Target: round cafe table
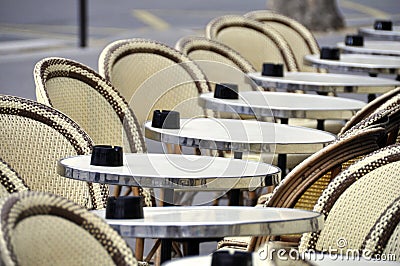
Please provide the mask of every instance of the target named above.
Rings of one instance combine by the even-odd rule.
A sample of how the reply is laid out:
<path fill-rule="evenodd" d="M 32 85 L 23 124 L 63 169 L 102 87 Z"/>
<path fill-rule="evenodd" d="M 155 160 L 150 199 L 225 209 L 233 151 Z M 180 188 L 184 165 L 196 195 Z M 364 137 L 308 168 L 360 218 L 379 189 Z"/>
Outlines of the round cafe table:
<path fill-rule="evenodd" d="M 359 34 L 368 37 L 372 37 L 375 39 L 385 40 L 392 41 L 400 41 L 400 26 L 393 26 L 393 30 L 389 31 L 381 30 L 376 30 L 372 27 L 360 27 L 358 31 Z"/>
<path fill-rule="evenodd" d="M 339 60 L 335 60 L 321 59 L 319 54 L 315 54 L 313 55 L 305 55 L 304 60 L 305 64 L 313 66 L 319 68 L 323 68 L 331 70 L 350 71 L 354 71 L 368 73 L 371 75 L 384 74 L 400 74 L 400 57 L 386 56 L 379 55 L 357 54 L 341 54 Z"/>
<path fill-rule="evenodd" d="M 199 103 L 203 108 L 210 109 L 215 111 L 257 116 L 257 118 L 266 117 L 271 117 L 280 118 L 283 124 L 287 124 L 289 118 L 301 118 L 316 119 L 318 122 L 318 129 L 323 130 L 323 121 L 327 119 L 346 120 L 350 119 L 356 112 L 366 105 L 364 102 L 356 100 L 339 97 L 329 97 L 318 95 L 272 92 L 249 91 L 247 92 L 240 92 L 238 99 L 226 99 L 214 98 L 214 93 L 205 93 L 200 96 Z"/>
<path fill-rule="evenodd" d="M 346 45 L 344 44 L 346 43 L 342 42 L 337 43 L 337 47 L 339 48 L 346 53 L 370 54 L 375 55 L 399 56 L 400 56 L 400 42 L 384 41 L 364 41 L 364 42 L 363 46 L 352 46 Z"/>
<path fill-rule="evenodd" d="M 173 204 L 173 189 L 185 189 L 201 191 L 211 190 L 216 191 L 226 191 L 232 189 L 253 189 L 278 184 L 280 180 L 280 169 L 270 164 L 217 157 L 205 156 L 170 154 L 152 154 L 126 153 L 123 156 L 124 165 L 118 167 L 96 166 L 90 164 L 91 155 L 83 155 L 66 158 L 59 161 L 58 166 L 58 171 L 61 176 L 78 180 L 97 183 L 130 186 L 136 186 L 152 188 L 162 188 L 166 190 L 164 202 Z"/>
<path fill-rule="evenodd" d="M 275 153 L 280 155 L 278 158 L 278 167 L 281 169 L 286 169 L 286 154 L 311 154 L 316 152 L 337 139 L 333 134 L 324 131 L 302 127 L 298 127 L 275 123 L 263 122 L 247 120 L 231 119 L 199 118 L 193 119 L 180 119 L 180 129 L 164 129 L 153 127 L 151 121 L 145 122 L 145 137 L 149 139 L 165 143 L 210 150 L 233 151 L 234 158 L 241 159 L 244 152 L 267 153 Z M 239 191 L 231 190 L 232 194 L 236 200 L 230 205 L 239 205 L 236 202 L 239 197 Z"/>
<path fill-rule="evenodd" d="M 260 72 L 253 73 L 247 73 L 250 77 L 257 85 L 268 88 L 272 88 L 288 90 L 294 90 L 313 91 L 325 93 L 331 92 L 338 93 L 362 93 L 366 94 L 375 93 L 385 93 L 399 86 L 400 86 L 400 82 L 392 79 L 369 77 L 357 75 L 326 73 L 302 72 L 285 72 L 283 77 L 262 76 Z"/>
<path fill-rule="evenodd" d="M 122 237 L 129 238 L 154 238 L 161 239 L 161 262 L 170 260 L 172 240 L 179 240 L 187 241 L 189 249 L 188 255 L 199 255 L 199 242 L 209 239 L 213 240 L 229 236 L 247 236 L 291 234 L 309 232 L 314 232 L 322 229 L 324 220 L 320 213 L 296 209 L 276 208 L 238 207 L 228 206 L 189 206 L 187 207 L 144 207 L 144 219 L 106 219 L 106 222 L 118 232 Z M 103 218 L 105 218 L 105 210 L 94 210 L 93 212 Z"/>

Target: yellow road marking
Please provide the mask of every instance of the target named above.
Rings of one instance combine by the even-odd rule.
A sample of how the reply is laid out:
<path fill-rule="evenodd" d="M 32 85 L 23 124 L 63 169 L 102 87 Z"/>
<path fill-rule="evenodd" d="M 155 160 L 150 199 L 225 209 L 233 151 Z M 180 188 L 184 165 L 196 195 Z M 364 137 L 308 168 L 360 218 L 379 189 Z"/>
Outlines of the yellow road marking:
<path fill-rule="evenodd" d="M 169 28 L 170 26 L 169 24 L 160 18 L 149 12 L 145 10 L 133 10 L 132 13 L 136 18 L 140 20 L 144 23 L 150 26 L 155 29 L 160 30 L 164 30 Z"/>
<path fill-rule="evenodd" d="M 340 2 L 339 0 L 339 5 L 344 7 L 358 11 L 362 13 L 370 15 L 376 18 L 385 19 L 386 19 L 390 18 L 390 14 L 387 13 L 377 9 L 371 7 L 345 0 L 341 0 Z"/>

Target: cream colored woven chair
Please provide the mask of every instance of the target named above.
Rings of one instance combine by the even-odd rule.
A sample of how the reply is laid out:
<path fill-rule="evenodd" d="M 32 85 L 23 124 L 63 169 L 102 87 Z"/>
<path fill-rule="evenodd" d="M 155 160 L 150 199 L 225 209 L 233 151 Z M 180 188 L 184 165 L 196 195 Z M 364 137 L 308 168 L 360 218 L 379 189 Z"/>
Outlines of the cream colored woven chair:
<path fill-rule="evenodd" d="M 141 124 L 152 118 L 153 111 L 157 109 L 171 110 L 175 110 L 180 112 L 182 118 L 188 118 L 205 115 L 204 111 L 197 103 L 197 98 L 200 93 L 212 91 L 210 85 L 201 69 L 185 55 L 171 47 L 166 45 L 152 40 L 140 39 L 128 39 L 116 41 L 106 46 L 103 50 L 99 58 L 99 70 L 100 74 L 113 84 L 122 95 L 127 100 Z"/>
<path fill-rule="evenodd" d="M 395 97 L 400 94 L 400 87 L 399 87 L 380 96 L 365 106 L 360 110 L 344 125 L 339 134 L 342 135 L 351 128 L 360 122 L 367 117 L 385 110 L 389 108 L 389 109 L 396 110 L 396 104 L 392 104 L 391 100 L 392 101 L 397 101 Z"/>
<path fill-rule="evenodd" d="M 395 259 L 400 260 L 400 196 L 384 211 L 375 223 L 375 224 L 362 244 L 361 249 L 370 252 L 370 256 L 384 258 L 382 257 L 388 258 L 387 260 Z M 392 255 L 392 258 L 388 257 Z"/>
<path fill-rule="evenodd" d="M 62 113 L 52 108 L 34 101 L 13 96 L 0 95 L 0 138 L 1 142 L 0 157 L 5 161 L 20 175 L 31 190 L 49 192 L 66 198 L 88 209 L 100 209 L 105 207 L 108 194 L 108 186 L 68 179 L 61 176 L 57 173 L 57 165 L 59 160 L 65 157 L 86 154 L 90 154 L 93 143 L 89 136 L 84 132 L 80 126 Z"/>
<path fill-rule="evenodd" d="M 362 120 L 347 130 L 343 132 L 340 136 L 346 136 L 354 133 L 361 129 L 367 128 L 378 125 L 384 127 L 386 131 L 386 137 L 384 141 L 383 145 L 389 145 L 397 142 L 399 134 L 400 120 L 400 95 L 396 95 L 390 99 L 385 102 L 375 110 L 366 118 Z"/>
<path fill-rule="evenodd" d="M 362 250 L 363 248 L 370 248 L 366 244 L 370 238 L 369 234 L 375 227 L 377 221 L 384 220 L 384 223 L 388 223 L 396 210 L 398 211 L 400 192 L 400 180 L 399 176 L 400 166 L 400 145 L 392 145 L 372 153 L 348 168 L 337 176 L 324 191 L 318 201 L 313 210 L 322 213 L 325 217 L 324 227 L 320 232 L 312 233 L 307 233 L 303 235 L 299 249 L 301 252 L 310 249 L 320 251 L 335 248 L 344 252 L 351 250 Z M 386 214 L 385 219 L 381 216 Z"/>
<path fill-rule="evenodd" d="M 23 192 L 21 191 L 26 191 L 29 189 L 28 188 L 22 178 L 5 162 L 0 158 L 0 198 L 3 198 L 7 196 L 12 193 Z"/>
<path fill-rule="evenodd" d="M 134 114 L 125 100 L 116 90 L 113 86 L 97 73 L 88 67 L 78 62 L 63 58 L 50 57 L 40 61 L 35 65 L 34 72 L 34 77 L 36 85 L 36 96 L 38 101 L 53 107 L 66 114 L 79 124 L 90 136 L 97 146 L 101 144 L 123 146 L 124 152 L 137 153 L 146 152 L 146 147 L 143 135 L 139 124 Z M 146 206 L 152 206 L 153 202 L 150 189 L 140 189 L 140 191 L 134 191 L 134 194 L 141 194 L 145 199 Z M 116 196 L 120 195 L 121 187 L 117 186 L 113 190 Z M 133 188 L 131 189 L 138 190 L 139 188 Z"/>
<path fill-rule="evenodd" d="M 292 50 L 282 36 L 271 27 L 268 26 L 249 18 L 243 16 L 231 15 L 224 16 L 218 17 L 209 22 L 206 27 L 206 37 L 224 44 L 230 47 L 239 53 L 251 63 L 255 67 L 257 71 L 261 71 L 264 62 L 280 63 L 284 65 L 286 71 L 298 71 L 298 66 Z"/>
<path fill-rule="evenodd" d="M 312 210 L 321 194 L 331 181 L 340 171 L 345 169 L 359 158 L 379 149 L 381 142 L 385 132 L 384 128 L 368 128 L 370 129 L 359 130 L 357 134 L 350 135 L 345 138 L 338 139 L 337 141 L 327 146 L 309 157 L 293 169 L 281 182 L 274 190 L 273 193 L 260 197 L 259 204 L 268 207 L 297 208 L 301 209 Z M 218 244 L 218 248 L 228 247 L 242 249 L 249 251 L 255 251 L 268 240 L 283 240 L 287 242 L 298 244 L 299 236 L 272 237 L 268 236 L 261 236 L 263 237 L 226 238 Z"/>
<path fill-rule="evenodd" d="M 5 266 L 23 265 L 83 265 L 138 265 L 130 248 L 120 235 L 103 220 L 85 209 L 66 199 L 45 193 L 33 192 L 24 192 L 22 193 L 15 193 L 4 199 L 0 203 L 1 228 L 0 235 L 0 256 Z"/>
<path fill-rule="evenodd" d="M 255 67 L 242 56 L 240 54 L 229 47 L 219 42 L 200 36 L 185 36 L 178 40 L 175 46 L 175 48 L 196 62 L 202 69 L 211 83 L 215 82 L 218 83 L 233 83 L 239 85 L 239 91 L 263 90 L 260 88 L 252 82 L 250 78 L 245 75 L 245 73 L 256 72 Z"/>
<path fill-rule="evenodd" d="M 281 34 L 281 35 L 286 41 L 292 50 L 298 64 L 299 71 L 314 72 L 327 72 L 304 64 L 304 56 L 310 54 L 320 54 L 320 49 L 318 43 L 315 38 L 312 32 L 305 27 L 297 21 L 286 16 L 270 10 L 257 10 L 245 14 L 244 16 L 255 20 L 265 24 L 271 27 Z"/>

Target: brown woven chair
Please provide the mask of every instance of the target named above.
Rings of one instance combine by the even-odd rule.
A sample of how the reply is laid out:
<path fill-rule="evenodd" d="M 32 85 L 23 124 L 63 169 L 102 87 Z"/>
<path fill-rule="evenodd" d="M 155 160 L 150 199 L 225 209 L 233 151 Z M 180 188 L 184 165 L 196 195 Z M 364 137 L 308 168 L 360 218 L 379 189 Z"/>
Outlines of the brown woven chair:
<path fill-rule="evenodd" d="M 298 71 L 298 65 L 294 56 L 293 52 L 288 44 L 280 34 L 270 27 L 254 20 L 243 16 L 231 15 L 227 15 L 225 16 L 217 17 L 209 22 L 206 27 L 206 37 L 224 44 L 230 47 L 239 53 L 251 63 L 255 67 L 257 71 L 261 71 L 263 63 L 267 62 L 276 63 L 282 63 L 287 71 Z"/>
<path fill-rule="evenodd" d="M 345 138 L 341 138 L 312 155 L 298 165 L 287 175 L 275 189 L 272 194 L 260 197 L 259 204 L 268 207 L 298 208 L 301 209 L 312 210 L 319 197 L 334 177 L 342 170 L 346 168 L 359 158 L 379 149 L 385 132 L 384 128 L 370 128 L 368 129 L 360 130 L 352 135 L 349 135 Z M 279 237 L 262 236 L 264 237 L 231 238 L 227 238 L 220 242 L 218 248 L 227 247 L 225 246 L 253 251 L 269 240 L 279 240 Z M 290 236 L 288 237 L 281 237 L 284 241 L 298 244 L 299 236 Z"/>
<path fill-rule="evenodd" d="M 397 88 L 382 95 L 366 105 L 360 110 L 344 125 L 339 134 L 339 135 L 343 135 L 347 131 L 353 127 L 367 117 L 385 110 L 389 108 L 396 111 L 396 104 L 393 105 L 390 101 L 396 101 L 395 97 L 400 94 L 400 87 Z"/>
<path fill-rule="evenodd" d="M 84 132 L 80 126 L 62 113 L 52 108 L 34 101 L 13 96 L 0 95 L 0 137 L 1 141 L 0 156 L 6 162 L 20 175 L 31 190 L 49 192 L 66 198 L 88 209 L 100 209 L 105 207 L 108 194 L 108 186 L 73 180 L 62 177 L 57 172 L 57 165 L 59 160 L 65 157 L 90 153 L 93 143 L 89 136 Z"/>
<path fill-rule="evenodd" d="M 33 192 L 13 193 L 0 202 L 1 227 L 0 232 L 0 254 L 3 264 L 7 266 L 20 265 L 107 265 L 138 265 L 130 248 L 117 232 L 108 225 L 105 221 L 78 205 L 61 197 L 45 193 Z"/>
<path fill-rule="evenodd" d="M 318 72 L 327 72 L 322 69 L 319 69 L 305 65 L 304 62 L 304 56 L 310 54 L 320 54 L 320 49 L 318 43 L 315 38 L 312 32 L 302 25 L 302 24 L 295 20 L 286 16 L 270 10 L 257 10 L 245 14 L 244 16 L 255 20 L 265 24 L 269 26 L 281 34 L 281 35 L 286 41 L 292 50 L 298 64 L 299 71 Z"/>
<path fill-rule="evenodd" d="M 379 256 L 381 258 L 385 255 L 388 260 L 392 260 L 388 256 L 396 256 L 392 259 L 400 260 L 400 250 L 399 246 L 400 232 L 400 196 L 389 206 L 386 209 L 381 215 L 375 223 L 373 227 L 368 234 L 361 247 L 361 250 L 365 250 L 370 252 L 370 256 L 375 257 Z"/>
<path fill-rule="evenodd" d="M 22 192 L 23 191 L 27 191 L 28 189 L 23 179 L 5 162 L 0 158 L 0 198 L 3 198 L 7 196 L 12 193 Z"/>
<path fill-rule="evenodd" d="M 337 252 L 351 250 L 362 251 L 366 248 L 365 244 L 371 239 L 370 233 L 376 226 L 377 221 L 384 220 L 392 226 L 398 225 L 390 223 L 391 217 L 398 211 L 400 192 L 399 188 L 400 184 L 400 180 L 398 175 L 400 170 L 400 145 L 391 145 L 370 154 L 361 160 L 349 167 L 335 178 L 324 191 L 318 201 L 313 210 L 322 213 L 325 217 L 324 227 L 320 232 L 308 233 L 303 235 L 299 249 L 301 252 L 310 249 L 321 251 L 330 248 L 338 248 Z"/>
<path fill-rule="evenodd" d="M 78 62 L 69 59 L 50 57 L 39 61 L 35 66 L 34 73 L 34 77 L 36 85 L 36 94 L 38 101 L 53 107 L 66 114 L 79 124 L 89 135 L 97 145 L 104 144 L 122 146 L 125 152 L 138 153 L 146 152 L 146 147 L 143 135 L 139 124 L 134 114 L 125 100 L 116 90 L 113 86 L 92 69 Z M 135 194 L 144 196 L 145 200 L 146 206 L 153 206 L 153 202 L 150 189 L 133 188 Z M 116 185 L 113 192 L 116 196 L 120 195 L 121 187 Z"/>
<path fill-rule="evenodd" d="M 164 44 L 152 40 L 140 39 L 128 39 L 116 41 L 106 46 L 103 50 L 99 58 L 99 71 L 102 76 L 113 84 L 123 97 L 128 100 L 131 107 L 138 119 L 140 124 L 152 118 L 153 111 L 157 109 L 174 110 L 179 111 L 182 117 L 186 117 L 205 116 L 203 109 L 197 103 L 197 98 L 200 93 L 212 91 L 210 85 L 201 69 L 185 55 L 178 51 Z"/>

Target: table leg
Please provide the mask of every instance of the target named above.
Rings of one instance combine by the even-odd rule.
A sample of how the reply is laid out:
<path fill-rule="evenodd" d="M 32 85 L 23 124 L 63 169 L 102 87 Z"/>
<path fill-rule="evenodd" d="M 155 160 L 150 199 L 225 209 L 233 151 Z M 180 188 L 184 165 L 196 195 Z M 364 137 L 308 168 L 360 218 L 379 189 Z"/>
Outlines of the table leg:
<path fill-rule="evenodd" d="M 372 102 L 376 97 L 376 94 L 368 94 L 368 102 Z M 376 73 L 369 73 L 369 76 L 372 77 L 376 77 L 379 75 Z"/>
<path fill-rule="evenodd" d="M 284 178 L 286 174 L 287 157 L 287 155 L 285 154 L 278 154 L 278 166 L 281 170 L 281 178 Z"/>
<path fill-rule="evenodd" d="M 229 206 L 239 206 L 240 204 L 240 192 L 242 192 L 238 189 L 233 189 L 229 191 Z M 243 155 L 243 153 L 242 152 L 234 151 L 234 159 L 242 159 Z"/>
<path fill-rule="evenodd" d="M 163 188 L 163 193 L 162 202 L 164 207 L 170 206 L 174 206 L 174 189 L 165 188 L 164 190 Z"/>
<path fill-rule="evenodd" d="M 170 239 L 161 239 L 161 264 L 162 264 L 166 261 L 171 260 L 172 244 L 172 240 Z"/>
<path fill-rule="evenodd" d="M 278 166 L 281 170 L 281 178 L 284 178 L 286 174 L 287 156 L 286 154 L 278 154 Z M 281 124 L 288 124 L 288 119 L 286 118 L 282 119 L 281 120 Z"/>
<path fill-rule="evenodd" d="M 198 256 L 200 252 L 199 245 L 200 245 L 200 241 L 196 240 L 197 239 L 187 240 L 187 256 Z"/>
<path fill-rule="evenodd" d="M 324 130 L 324 120 L 318 119 L 317 120 L 317 129 L 322 130 Z"/>

